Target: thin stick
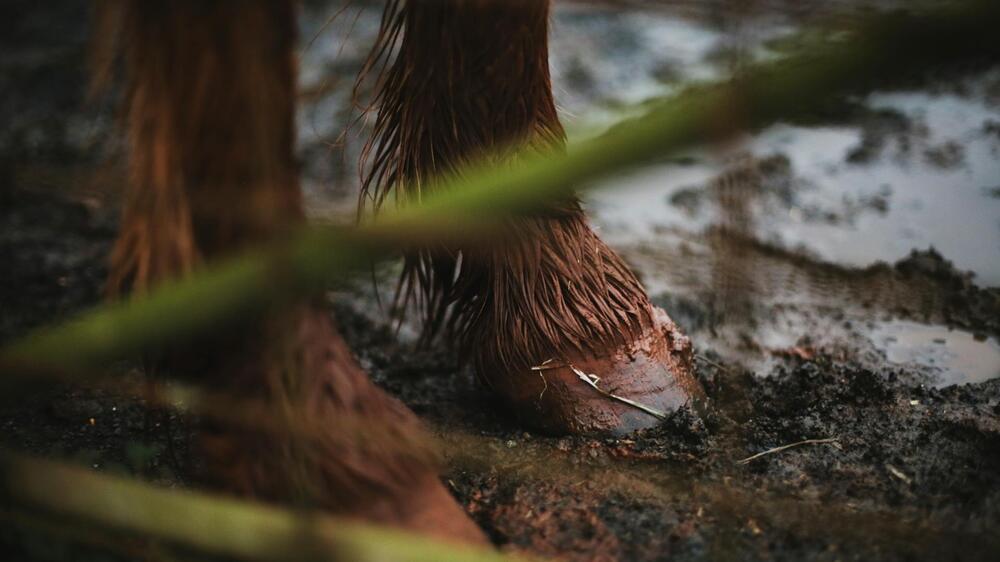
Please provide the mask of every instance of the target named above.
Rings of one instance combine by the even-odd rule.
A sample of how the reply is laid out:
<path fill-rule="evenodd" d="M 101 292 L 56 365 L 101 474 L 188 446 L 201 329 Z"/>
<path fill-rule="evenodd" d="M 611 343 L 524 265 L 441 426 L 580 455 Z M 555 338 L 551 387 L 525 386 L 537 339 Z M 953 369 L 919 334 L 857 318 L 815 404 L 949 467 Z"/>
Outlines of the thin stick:
<path fill-rule="evenodd" d="M 738 461 L 737 464 L 747 464 L 752 461 L 761 457 L 772 454 L 803 445 L 824 444 L 833 444 L 838 443 L 838 438 L 834 437 L 835 438 L 813 439 L 809 439 L 769 449 L 756 454 Z"/>
<path fill-rule="evenodd" d="M 710 366 L 712 366 L 726 373 L 729 373 L 729 369 L 717 362 L 701 354 L 696 354 L 695 357 L 700 360 L 706 363 Z"/>
<path fill-rule="evenodd" d="M 595 375 L 585 373 L 570 363 L 569 367 L 577 376 L 582 381 L 590 386 L 602 395 L 606 397 L 636 408 L 663 421 L 669 417 L 665 413 L 631 400 L 614 394 L 604 390 L 597 386 L 597 382 L 601 379 Z"/>

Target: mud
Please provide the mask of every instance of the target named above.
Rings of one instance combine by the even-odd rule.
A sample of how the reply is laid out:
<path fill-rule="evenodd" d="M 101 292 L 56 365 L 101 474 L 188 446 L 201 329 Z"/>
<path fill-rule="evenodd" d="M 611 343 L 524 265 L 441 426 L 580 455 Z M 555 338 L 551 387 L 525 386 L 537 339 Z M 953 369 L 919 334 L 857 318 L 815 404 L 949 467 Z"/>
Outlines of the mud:
<path fill-rule="evenodd" d="M 1000 291 L 957 265 L 959 250 L 932 251 L 922 240 L 904 240 L 905 253 L 859 264 L 824 252 L 824 246 L 798 246 L 759 230 L 764 218 L 798 209 L 805 224 L 825 224 L 815 237 L 852 232 L 902 205 L 897 185 L 888 193 L 873 189 L 809 206 L 810 183 L 818 178 L 785 150 L 769 150 L 741 163 L 744 175 L 749 164 L 761 181 L 735 184 L 716 181 L 732 171 L 696 155 L 671 162 L 687 192 L 655 193 L 660 206 L 685 214 L 682 221 L 654 223 L 639 231 L 615 232 L 612 214 L 595 205 L 599 221 L 655 298 L 693 339 L 698 378 L 708 394 L 710 408 L 701 416 L 682 410 L 658 427 L 621 439 L 556 438 L 526 431 L 493 401 L 446 348 L 414 349 L 414 325 L 404 322 L 398 332 L 391 316 L 380 308 L 370 281 L 361 279 L 331 294 L 331 308 L 372 379 L 408 404 L 440 437 L 447 461 L 443 481 L 500 549 L 577 560 L 800 560 L 990 560 L 1000 555 L 1000 364 L 991 352 L 1000 336 Z M 111 123 L 106 106 L 83 106 L 82 10 L 70 1 L 51 14 L 7 20 L 0 76 L 18 105 L 4 105 L 0 186 L 0 343 L 99 303 L 108 249 L 117 229 L 116 182 L 113 142 L 98 142 Z M 67 459 L 113 473 L 140 476 L 166 486 L 187 486 L 191 472 L 187 421 L 173 413 L 148 409 L 141 397 L 54 385 L 48 393 L 0 409 L 0 443 L 34 454 Z M 943 138 L 921 136 L 927 124 L 901 111 L 864 110 L 860 127 L 833 157 L 847 166 L 898 158 L 908 142 L 908 157 L 935 168 L 977 161 L 996 141 L 996 119 L 982 125 L 980 137 L 958 137 L 956 149 Z M 6 519 L 0 526 L 0 546 L 14 559 L 49 560 L 155 559 L 179 553 L 167 546 L 97 534 L 81 536 L 33 519 Z M 329 217 L 353 202 L 352 191 L 335 180 L 348 175 L 309 131 L 310 114 L 331 100 L 320 95 L 305 112 L 302 155 L 316 215 Z M 354 72 L 352 45 L 341 61 L 314 71 L 317 90 L 330 74 Z M 662 60 L 652 66 L 676 80 L 690 78 L 687 62 Z M 399 266 L 390 263 L 375 272 L 382 293 L 389 291 Z M 578 109 L 604 94 L 575 90 L 561 95 Z M 585 65 L 575 71 L 581 83 L 606 84 L 606 76 Z M 983 201 L 997 201 L 995 179 L 972 187 Z M 975 362 L 978 375 L 967 375 L 946 353 Z M 803 440 L 824 441 L 772 452 L 741 464 L 743 459 Z M 132 382 L 143 382 L 132 364 L 115 366 Z M 753 192 L 746 206 L 733 193 L 733 184 Z M 357 23 L 360 37 L 373 21 L 366 14 Z M 631 29 L 625 16 L 609 29 Z M 819 121 L 842 126 L 843 120 L 828 115 Z M 701 165 L 711 169 L 703 175 L 684 173 Z M 926 92 L 955 85 L 923 85 Z M 991 245 L 994 234 L 973 241 Z"/>
<path fill-rule="evenodd" d="M 935 388 L 921 369 L 906 369 L 848 350 L 825 351 L 803 346 L 789 350 L 755 373 L 720 359 L 711 347 L 699 349 L 698 376 L 713 403 L 710 413 L 702 418 L 681 413 L 659 427 L 627 439 L 550 438 L 524 432 L 502 415 L 461 370 L 436 353 L 414 355 L 405 347 L 396 349 L 388 337 L 373 347 L 366 335 L 379 326 L 342 305 L 337 309 L 341 318 L 352 318 L 350 336 L 361 348 L 381 350 L 367 361 L 380 380 L 438 428 L 450 448 L 451 469 L 445 477 L 458 497 L 497 543 L 506 549 L 582 560 L 731 559 L 935 559 L 989 559 L 997 555 L 997 470 L 1000 459 L 1000 380 Z M 925 259 L 938 262 L 937 269 L 949 269 L 940 257 L 917 256 L 891 267 L 885 266 L 876 275 L 906 275 Z M 742 466 L 739 461 L 765 450 L 809 439 L 837 439 L 836 444 L 806 445 L 758 458 Z M 677 317 L 681 324 L 704 315 L 705 303 L 693 302 Z M 964 302 L 943 275 L 936 291 Z M 976 329 L 988 329 L 990 307 L 984 307 Z M 872 273 L 857 271 L 859 279 Z"/>
<path fill-rule="evenodd" d="M 338 296 L 332 305 L 347 335 L 374 379 L 432 424 L 445 445 L 448 467 L 444 482 L 501 549 L 584 560 L 729 559 L 868 559 L 988 559 L 1000 552 L 1000 380 L 934 389 L 919 372 L 816 350 L 785 354 L 765 373 L 754 374 L 735 363 L 722 361 L 712 348 L 698 347 L 698 377 L 711 399 L 711 412 L 700 418 L 684 411 L 657 428 L 623 439 L 553 438 L 526 432 L 496 406 L 445 349 L 417 351 L 397 337 L 377 309 L 369 284 L 361 282 Z M 16 260 L 2 287 L 4 341 L 34 325 L 50 322 L 97 301 L 103 272 L 102 257 L 115 231 L 105 213 L 55 195 L 14 191 L 1 212 L 0 243 L 5 259 Z M 53 395 L 4 411 L 1 424 L 3 443 L 37 454 L 73 459 L 101 470 L 143 476 L 166 485 L 183 485 L 189 469 L 184 426 L 173 414 L 147 411 L 140 399 L 99 391 L 54 389 Z M 938 255 L 917 255 L 899 263 L 866 271 L 837 270 L 847 280 L 882 276 L 917 279 L 965 314 L 959 317 L 973 330 L 996 335 L 996 304 L 982 301 L 984 291 L 968 283 Z M 704 302 L 674 305 L 676 319 L 696 334 L 711 322 Z M 803 445 L 741 464 L 737 461 L 771 448 L 807 439 L 834 439 L 836 444 Z M 23 534 L 4 532 L 32 557 L 49 558 L 22 542 Z M 804 270 L 824 268 L 801 256 L 782 256 Z M 43 211 L 49 222 L 30 221 Z"/>

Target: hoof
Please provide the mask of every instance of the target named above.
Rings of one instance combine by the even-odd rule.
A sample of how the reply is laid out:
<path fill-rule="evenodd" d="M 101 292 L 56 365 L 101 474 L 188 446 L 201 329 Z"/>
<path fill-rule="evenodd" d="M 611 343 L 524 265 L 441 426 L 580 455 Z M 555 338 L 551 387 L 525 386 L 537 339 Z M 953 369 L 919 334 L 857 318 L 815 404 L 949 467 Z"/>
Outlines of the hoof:
<path fill-rule="evenodd" d="M 694 377 L 692 346 L 690 341 L 660 308 L 654 310 L 654 326 L 630 346 L 589 357 L 585 356 L 546 359 L 527 371 L 488 377 L 486 382 L 498 392 L 521 421 L 547 433 L 624 436 L 638 430 L 655 426 L 683 406 L 699 407 L 704 399 L 704 393 Z"/>

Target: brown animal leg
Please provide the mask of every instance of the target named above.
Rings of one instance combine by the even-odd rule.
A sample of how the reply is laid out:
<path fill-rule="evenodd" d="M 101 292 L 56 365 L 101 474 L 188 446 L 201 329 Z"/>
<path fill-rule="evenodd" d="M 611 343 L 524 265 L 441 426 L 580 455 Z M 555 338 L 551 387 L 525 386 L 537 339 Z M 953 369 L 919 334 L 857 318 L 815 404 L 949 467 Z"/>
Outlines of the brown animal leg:
<path fill-rule="evenodd" d="M 126 197 L 121 233 L 112 255 L 111 292 L 143 291 L 165 279 L 184 276 L 204 260 L 231 255 L 247 245 L 277 238 L 303 218 L 293 150 L 295 91 L 295 2 L 274 0 L 131 0 L 102 4 L 102 19 L 120 29 L 127 89 L 125 107 L 128 126 L 130 189 Z M 483 542 L 483 535 L 448 494 L 437 478 L 435 459 L 417 419 L 403 405 L 374 386 L 356 362 L 323 307 L 307 300 L 238 325 L 220 326 L 217 335 L 182 349 L 173 348 L 162 362 L 173 370 L 201 375 L 203 383 L 236 396 L 269 402 L 277 417 L 296 421 L 300 432 L 265 434 L 218 424 L 202 429 L 199 440 L 204 455 L 206 480 L 245 497 L 317 506 L 337 513 L 462 541 Z"/>
<path fill-rule="evenodd" d="M 702 396 L 693 372 L 690 342 L 662 310 L 655 309 L 630 269 L 592 232 L 576 198 L 560 201 L 535 215 L 511 220 L 503 248 L 437 248 L 408 257 L 403 281 L 417 286 L 429 334 L 441 329 L 453 331 L 484 382 L 499 393 L 526 422 L 555 433 L 625 433 L 658 423 L 657 411 L 668 414 Z M 376 82 L 377 120 L 367 153 L 371 168 L 365 179 L 363 196 L 380 206 L 391 191 L 407 199 L 419 199 L 421 188 L 436 176 L 484 158 L 503 162 L 513 148 L 527 146 L 539 150 L 561 150 L 565 141 L 551 91 L 547 48 L 549 0 L 390 0 L 369 68 L 375 68 L 393 56 Z"/>

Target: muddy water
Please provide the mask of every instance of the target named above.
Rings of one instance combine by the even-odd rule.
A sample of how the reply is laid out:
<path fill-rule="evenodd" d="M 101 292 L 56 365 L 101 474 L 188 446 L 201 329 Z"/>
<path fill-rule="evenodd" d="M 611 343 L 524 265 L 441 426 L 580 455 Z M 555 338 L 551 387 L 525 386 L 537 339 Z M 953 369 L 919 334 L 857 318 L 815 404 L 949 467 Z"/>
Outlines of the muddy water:
<path fill-rule="evenodd" d="M 904 321 L 893 321 L 880 324 L 873 330 L 872 337 L 886 352 L 886 360 L 895 365 L 928 367 L 940 369 L 939 386 L 963 383 L 978 383 L 1000 376 L 1000 345 L 994 337 L 978 337 L 963 330 L 950 330 Z"/>

